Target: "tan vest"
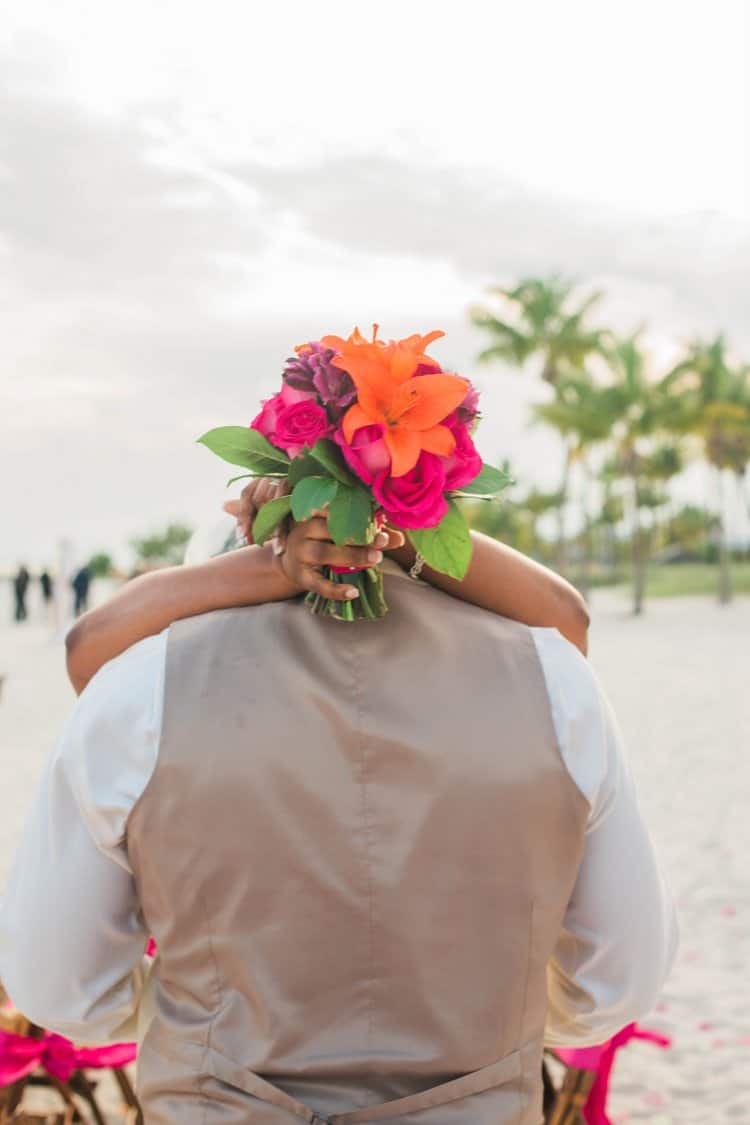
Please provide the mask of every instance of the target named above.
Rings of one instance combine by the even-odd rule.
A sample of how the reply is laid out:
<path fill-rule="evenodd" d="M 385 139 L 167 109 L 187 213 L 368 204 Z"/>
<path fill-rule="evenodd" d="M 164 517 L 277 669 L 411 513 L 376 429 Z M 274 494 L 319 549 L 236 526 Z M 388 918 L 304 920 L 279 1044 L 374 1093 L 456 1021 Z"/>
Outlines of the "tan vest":
<path fill-rule="evenodd" d="M 456 601 L 418 582 L 388 574 L 385 589 L 392 611 L 382 622 L 347 624 L 313 617 L 300 601 L 219 612 L 178 623 L 169 634 L 162 738 L 156 771 L 128 821 L 128 847 L 146 921 L 160 948 L 151 981 L 153 1015 L 139 1054 L 137 1083 L 147 1125 L 290 1125 L 295 1121 L 396 1122 L 417 1125 L 537 1125 L 541 1120 L 540 1066 L 546 1007 L 546 965 L 556 941 L 581 858 L 588 806 L 570 778 L 559 755 L 541 666 L 528 628 Z"/>

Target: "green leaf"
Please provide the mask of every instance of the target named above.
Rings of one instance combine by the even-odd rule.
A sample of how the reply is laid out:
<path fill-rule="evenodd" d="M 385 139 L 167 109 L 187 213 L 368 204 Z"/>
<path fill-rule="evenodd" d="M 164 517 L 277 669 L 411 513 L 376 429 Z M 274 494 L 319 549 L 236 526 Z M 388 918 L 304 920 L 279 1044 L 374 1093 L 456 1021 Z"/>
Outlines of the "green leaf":
<path fill-rule="evenodd" d="M 336 494 L 330 504 L 328 514 L 329 529 L 334 542 L 340 546 L 350 542 L 362 544 L 367 542 L 368 529 L 373 519 L 373 508 L 374 502 L 369 492 L 359 485 L 351 487 L 341 484 L 337 487 Z"/>
<path fill-rule="evenodd" d="M 346 485 L 353 486 L 358 484 L 358 480 L 349 470 L 337 444 L 329 439 L 319 439 L 315 444 L 310 455 L 317 460 L 335 479 Z"/>
<path fill-rule="evenodd" d="M 462 514 L 455 501 L 448 499 L 449 511 L 438 525 L 432 528 L 408 531 L 408 535 L 416 550 L 420 553 L 431 568 L 459 580 L 464 578 L 470 562 L 472 553 L 472 543 L 468 527 Z"/>
<path fill-rule="evenodd" d="M 330 477 L 314 476 L 308 476 L 298 482 L 293 491 L 292 498 L 291 510 L 295 520 L 302 521 L 310 519 L 314 511 L 322 509 L 334 499 L 338 486 L 337 481 Z"/>
<path fill-rule="evenodd" d="M 291 510 L 291 495 L 285 495 L 270 501 L 261 507 L 254 521 L 252 531 L 254 543 L 261 546 L 265 543 L 278 526 L 289 514 Z"/>
<path fill-rule="evenodd" d="M 515 482 L 510 474 L 484 463 L 481 470 L 476 478 L 467 484 L 451 492 L 452 496 L 470 496 L 476 498 L 492 499 Z"/>
<path fill-rule="evenodd" d="M 315 476 L 321 476 L 325 471 L 321 463 L 311 455 L 310 451 L 306 449 L 291 460 L 288 476 L 290 486 L 294 488 L 300 481 L 306 477 Z"/>
<path fill-rule="evenodd" d="M 244 426 L 225 426 L 213 429 L 202 435 L 198 440 L 218 456 L 232 464 L 247 468 L 255 475 L 287 476 L 290 462 L 288 456 L 281 450 L 273 446 L 259 431 Z"/>

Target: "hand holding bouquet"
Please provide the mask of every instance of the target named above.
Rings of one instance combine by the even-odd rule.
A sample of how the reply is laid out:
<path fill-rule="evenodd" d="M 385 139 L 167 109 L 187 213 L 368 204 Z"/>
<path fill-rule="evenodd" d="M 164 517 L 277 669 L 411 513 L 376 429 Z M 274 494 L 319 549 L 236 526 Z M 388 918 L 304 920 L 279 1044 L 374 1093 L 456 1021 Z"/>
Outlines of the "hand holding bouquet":
<path fill-rule="evenodd" d="M 467 379 L 443 371 L 425 350 L 442 332 L 387 341 L 377 339 L 377 328 L 369 341 L 356 330 L 347 340 L 333 336 L 299 346 L 283 371 L 281 390 L 265 402 L 250 427 L 228 426 L 208 431 L 199 440 L 224 460 L 249 470 L 244 476 L 274 477 L 287 482 L 289 491 L 261 507 L 253 526 L 253 541 L 262 544 L 290 514 L 299 522 L 325 510 L 331 537 L 336 544 L 371 544 L 385 522 L 405 531 L 419 556 L 434 569 L 461 580 L 472 558 L 470 533 L 456 501 L 463 496 L 490 500 L 511 483 L 507 475 L 482 463 L 471 439 L 478 419 L 478 395 Z M 357 602 L 339 602 L 316 596 L 308 599 L 314 611 L 347 620 L 381 617 L 386 612 L 381 573 L 376 566 L 344 571 L 331 567 L 325 577 L 358 587 Z"/>

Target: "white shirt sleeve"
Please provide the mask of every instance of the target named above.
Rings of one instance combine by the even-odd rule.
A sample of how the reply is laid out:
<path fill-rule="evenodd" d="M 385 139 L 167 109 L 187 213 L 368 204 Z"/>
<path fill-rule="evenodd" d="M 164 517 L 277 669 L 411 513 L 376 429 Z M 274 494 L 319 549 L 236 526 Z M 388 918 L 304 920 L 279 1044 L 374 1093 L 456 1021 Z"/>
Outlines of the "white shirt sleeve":
<path fill-rule="evenodd" d="M 155 768 L 160 736 L 166 633 L 146 639 L 103 667 L 83 692 L 60 740 L 48 760 L 11 869 L 0 911 L 0 977 L 14 1005 L 34 1022 L 78 1042 L 99 1043 L 132 1040 L 146 969 L 144 950 L 148 940 L 123 842 L 127 818 Z"/>
<path fill-rule="evenodd" d="M 652 1009 L 672 965 L 677 947 L 677 928 L 674 907 L 659 870 L 650 838 L 643 822 L 617 722 L 594 673 L 585 658 L 554 629 L 532 629 L 545 676 L 559 748 L 569 774 L 590 805 L 582 863 L 565 916 L 563 928 L 548 969 L 548 1018 L 545 1041 L 550 1048 L 599 1044 Z"/>

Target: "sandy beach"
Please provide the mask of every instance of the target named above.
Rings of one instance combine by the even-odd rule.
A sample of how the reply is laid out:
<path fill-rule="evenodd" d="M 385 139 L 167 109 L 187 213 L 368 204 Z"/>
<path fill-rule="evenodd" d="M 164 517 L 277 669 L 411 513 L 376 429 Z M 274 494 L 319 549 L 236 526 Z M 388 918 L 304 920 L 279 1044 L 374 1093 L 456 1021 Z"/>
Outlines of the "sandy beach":
<path fill-rule="evenodd" d="M 746 963 L 750 942 L 750 887 L 746 867 L 750 846 L 749 786 L 750 712 L 747 653 L 750 636 L 750 598 L 721 609 L 710 599 L 666 599 L 649 604 L 645 617 L 633 620 L 621 595 L 607 591 L 594 597 L 591 658 L 618 714 L 639 788 L 643 810 L 678 904 L 682 943 L 677 963 L 657 1008 L 643 1024 L 672 1036 L 673 1046 L 667 1051 L 643 1042 L 627 1046 L 616 1063 L 611 1108 L 614 1122 L 649 1122 L 653 1125 L 709 1125 L 750 1121 L 750 998 Z M 40 769 L 74 699 L 64 675 L 62 642 L 36 620 L 25 625 L 0 627 L 0 676 L 5 676 L 0 703 L 0 882 L 4 878 Z"/>

